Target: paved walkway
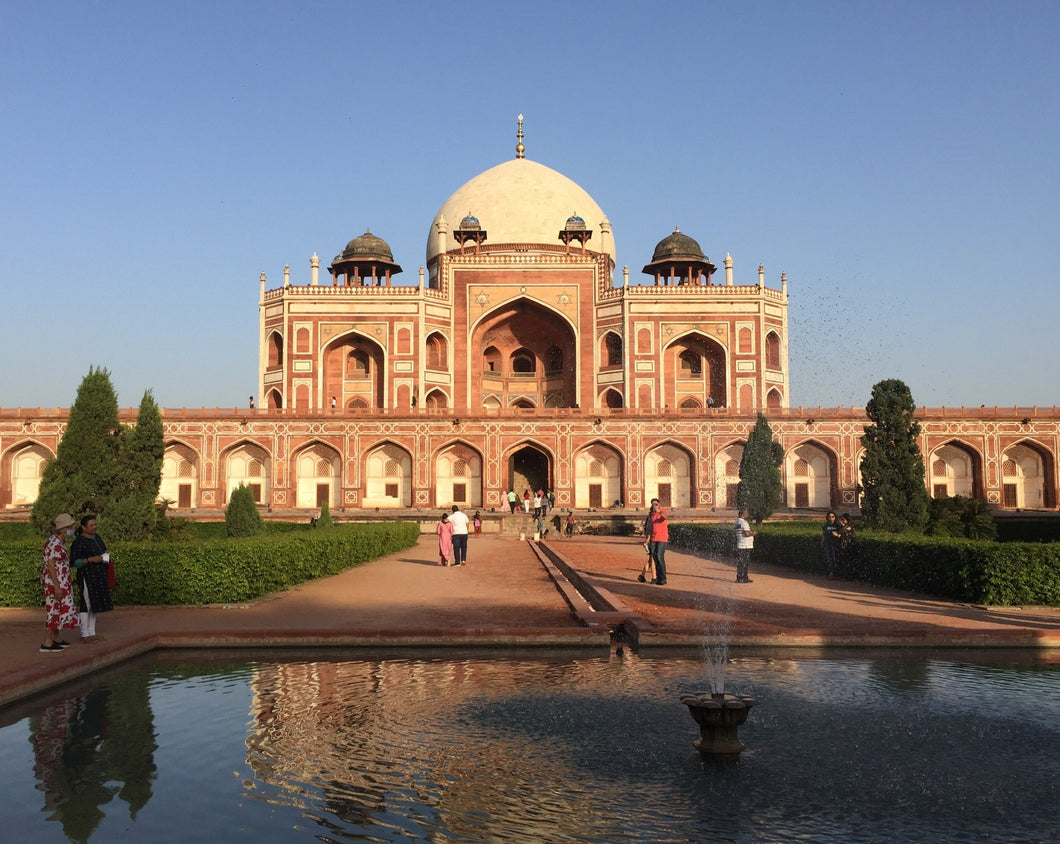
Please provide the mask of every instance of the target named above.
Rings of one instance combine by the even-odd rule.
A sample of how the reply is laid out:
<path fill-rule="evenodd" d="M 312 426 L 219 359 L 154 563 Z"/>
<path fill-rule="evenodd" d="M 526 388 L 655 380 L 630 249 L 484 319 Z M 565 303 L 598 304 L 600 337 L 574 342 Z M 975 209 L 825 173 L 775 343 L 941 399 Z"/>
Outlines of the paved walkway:
<path fill-rule="evenodd" d="M 628 538 L 559 539 L 536 546 L 513 538 L 485 536 L 471 539 L 468 566 L 456 568 L 437 567 L 434 537 L 424 536 L 416 547 L 249 604 L 200 607 L 121 607 L 100 617 L 98 641 L 88 644 L 67 636 L 74 644 L 62 653 L 44 654 L 37 650 L 43 634 L 42 609 L 0 609 L 0 706 L 158 647 L 343 647 L 544 646 L 609 647 L 615 629 L 637 647 L 693 645 L 725 634 L 732 646 L 996 646 L 1050 648 L 1043 656 L 1060 661 L 1060 608 L 1019 608 L 985 609 L 805 575 L 787 569 L 752 565 L 753 584 L 736 585 L 732 560 L 706 559 L 671 549 L 668 553 L 668 585 L 660 587 L 636 581 L 645 555 L 640 541 Z"/>

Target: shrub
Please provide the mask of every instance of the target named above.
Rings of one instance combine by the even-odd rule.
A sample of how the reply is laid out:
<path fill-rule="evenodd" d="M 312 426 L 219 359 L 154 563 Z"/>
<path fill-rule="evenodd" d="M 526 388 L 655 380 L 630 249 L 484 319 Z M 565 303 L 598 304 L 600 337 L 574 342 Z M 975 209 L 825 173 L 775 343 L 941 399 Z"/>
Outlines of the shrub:
<path fill-rule="evenodd" d="M 118 582 L 113 595 L 117 605 L 192 605 L 249 601 L 318 577 L 329 576 L 371 560 L 415 545 L 419 537 L 419 527 L 416 523 L 390 522 L 378 524 L 352 524 L 325 531 L 309 531 L 302 525 L 296 531 L 268 532 L 247 538 L 175 543 L 121 542 L 107 543 L 116 561 Z M 40 585 L 42 540 L 0 543 L 0 606 L 42 606 L 43 600 Z"/>
<path fill-rule="evenodd" d="M 954 496 L 940 499 L 932 499 L 929 510 L 930 518 L 927 530 L 928 535 L 958 537 L 983 540 L 992 540 L 996 538 L 997 532 L 993 517 L 987 504 L 978 499 L 961 496 Z"/>
<path fill-rule="evenodd" d="M 256 535 L 264 531 L 264 523 L 255 503 L 252 491 L 249 486 L 242 483 L 232 491 L 225 515 L 226 534 L 230 537 L 247 537 Z"/>
<path fill-rule="evenodd" d="M 859 530 L 853 557 L 854 571 L 847 573 L 855 579 L 877 585 L 971 603 L 993 605 L 1037 605 L 1060 606 L 1060 544 L 1007 543 L 924 536 L 914 532 L 902 533 Z M 820 525 L 812 522 L 765 524 L 755 538 L 755 560 L 817 574 L 825 572 L 820 543 Z M 735 552 L 731 526 L 678 524 L 670 527 L 671 543 L 704 554 L 724 556 Z"/>
<path fill-rule="evenodd" d="M 325 528 L 334 527 L 334 523 L 331 517 L 328 503 L 325 499 L 320 511 L 320 516 L 317 522 L 316 526 L 320 528 Z"/>

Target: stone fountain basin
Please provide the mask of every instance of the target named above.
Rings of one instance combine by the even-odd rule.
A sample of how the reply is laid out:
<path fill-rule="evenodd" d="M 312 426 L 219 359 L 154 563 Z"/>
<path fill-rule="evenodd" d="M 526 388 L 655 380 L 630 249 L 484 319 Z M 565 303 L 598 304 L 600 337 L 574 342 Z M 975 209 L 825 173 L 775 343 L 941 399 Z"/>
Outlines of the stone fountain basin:
<path fill-rule="evenodd" d="M 735 758 L 746 748 L 737 736 L 737 728 L 746 721 L 750 709 L 758 702 L 750 696 L 724 693 L 698 692 L 682 695 L 680 699 L 700 728 L 700 737 L 695 743 L 696 749 L 705 756 Z"/>

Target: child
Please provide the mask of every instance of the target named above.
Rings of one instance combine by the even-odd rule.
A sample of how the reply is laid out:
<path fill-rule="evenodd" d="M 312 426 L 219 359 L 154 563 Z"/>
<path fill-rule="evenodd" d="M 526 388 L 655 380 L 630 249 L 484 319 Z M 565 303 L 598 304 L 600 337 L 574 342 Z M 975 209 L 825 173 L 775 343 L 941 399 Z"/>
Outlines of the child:
<path fill-rule="evenodd" d="M 643 546 L 647 554 L 647 558 L 640 574 L 638 577 L 638 581 L 643 583 L 648 582 L 654 582 L 655 578 L 655 574 L 654 559 L 651 553 L 648 542 L 644 542 Z"/>
<path fill-rule="evenodd" d="M 474 534 L 477 538 L 481 534 L 482 520 L 479 511 L 476 511 L 473 517 Z"/>

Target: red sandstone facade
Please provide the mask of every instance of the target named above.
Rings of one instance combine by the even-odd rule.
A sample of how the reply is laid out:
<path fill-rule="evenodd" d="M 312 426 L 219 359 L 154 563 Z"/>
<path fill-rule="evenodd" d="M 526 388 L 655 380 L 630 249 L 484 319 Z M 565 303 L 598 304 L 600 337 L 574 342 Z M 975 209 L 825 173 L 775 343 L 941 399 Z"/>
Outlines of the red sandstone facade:
<path fill-rule="evenodd" d="M 243 410 L 163 410 L 166 450 L 161 493 L 179 510 L 222 508 L 236 484 L 249 483 L 262 505 L 277 510 L 314 510 L 326 500 L 333 510 L 445 507 L 504 508 L 509 490 L 551 488 L 560 507 L 642 506 L 654 496 L 677 508 L 708 512 L 732 507 L 743 442 L 759 411 L 765 412 L 786 454 L 782 470 L 789 509 L 856 508 L 863 409 L 789 408 L 787 280 L 770 289 L 760 266 L 756 277 L 735 283 L 732 258 L 725 258 L 723 279 L 693 239 L 677 231 L 660 241 L 638 284 L 624 268 L 618 282 L 610 224 L 590 196 L 561 174 L 519 157 L 478 176 L 454 194 L 431 223 L 425 267 L 414 285 L 395 282 L 401 271 L 385 241 L 369 233 L 349 241 L 320 284 L 318 258 L 311 259 L 309 284 L 295 284 L 286 268 L 282 284 L 269 290 L 264 273 L 259 281 L 260 349 L 258 408 Z M 928 490 L 934 495 L 971 494 L 999 508 L 1056 509 L 1060 411 L 1054 408 L 920 410 Z M 66 423 L 66 410 L 0 410 L 0 508 L 29 507 Z"/>

